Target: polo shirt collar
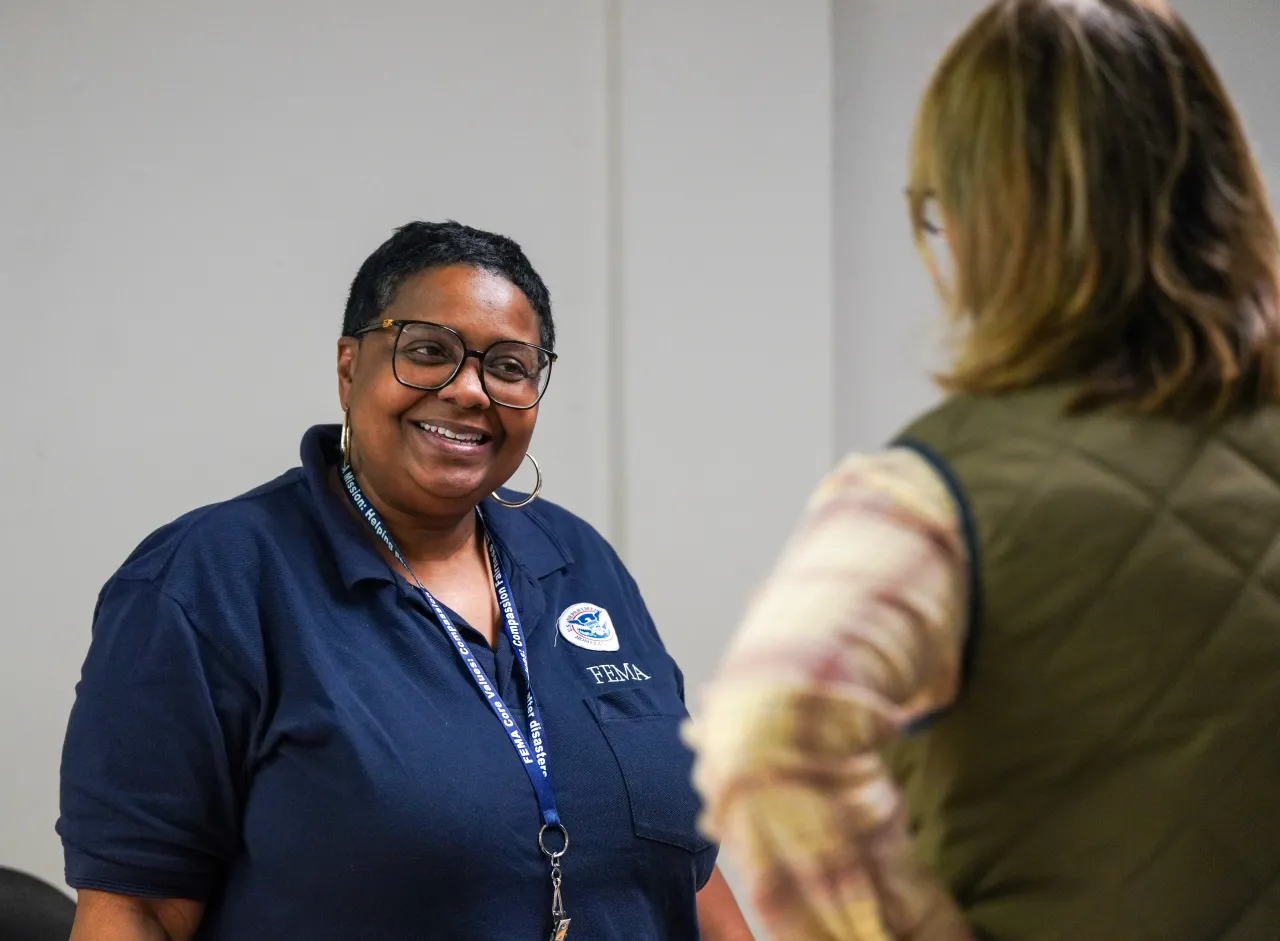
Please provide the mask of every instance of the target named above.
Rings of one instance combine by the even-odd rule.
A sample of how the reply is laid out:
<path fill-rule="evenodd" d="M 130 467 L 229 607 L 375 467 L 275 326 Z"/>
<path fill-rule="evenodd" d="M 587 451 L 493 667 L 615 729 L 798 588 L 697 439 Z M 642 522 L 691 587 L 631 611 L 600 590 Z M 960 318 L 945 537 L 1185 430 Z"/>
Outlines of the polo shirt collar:
<path fill-rule="evenodd" d="M 322 526 L 331 545 L 340 574 L 348 589 L 365 580 L 396 582 L 397 578 L 375 547 L 373 541 L 341 502 L 344 498 L 333 490 L 331 474 L 340 461 L 340 425 L 319 425 L 309 429 L 303 437 L 300 450 L 303 473 Z M 503 507 L 490 498 L 481 506 L 490 532 L 503 553 L 535 581 L 572 564 L 573 560 L 568 550 L 553 533 L 550 522 L 533 506 L 518 509 Z"/>
<path fill-rule="evenodd" d="M 345 497 L 334 491 L 331 475 L 340 462 L 340 425 L 317 425 L 308 430 L 303 437 L 300 449 L 301 463 L 308 489 L 322 528 L 331 547 L 340 575 L 348 589 L 365 580 L 396 582 L 396 576 L 377 550 L 368 533 L 362 531 L 359 523 L 342 502 Z"/>

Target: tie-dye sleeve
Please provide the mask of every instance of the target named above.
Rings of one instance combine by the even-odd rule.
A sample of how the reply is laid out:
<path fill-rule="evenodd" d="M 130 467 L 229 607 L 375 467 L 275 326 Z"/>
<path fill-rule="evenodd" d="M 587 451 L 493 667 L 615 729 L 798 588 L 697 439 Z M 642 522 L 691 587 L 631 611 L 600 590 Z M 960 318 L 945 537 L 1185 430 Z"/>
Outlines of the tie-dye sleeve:
<path fill-rule="evenodd" d="M 822 483 L 774 571 L 755 596 L 718 677 L 704 693 L 699 714 L 686 731 L 699 756 L 694 776 L 707 806 L 703 825 L 734 854 L 750 880 L 754 902 L 778 941 L 952 941 L 970 936 L 954 904 L 914 854 L 899 794 L 877 754 L 905 725 L 954 701 L 960 679 L 968 568 L 957 509 L 946 486 L 929 464 L 913 451 L 896 449 L 881 454 L 849 458 Z"/>

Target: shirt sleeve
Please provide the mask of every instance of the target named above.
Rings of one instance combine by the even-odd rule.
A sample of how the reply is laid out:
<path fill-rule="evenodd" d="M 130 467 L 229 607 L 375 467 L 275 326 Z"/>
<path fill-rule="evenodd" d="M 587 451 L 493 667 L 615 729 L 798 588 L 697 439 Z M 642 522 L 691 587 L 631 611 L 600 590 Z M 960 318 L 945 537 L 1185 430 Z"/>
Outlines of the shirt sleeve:
<path fill-rule="evenodd" d="M 260 700 L 226 650 L 219 649 L 192 626 L 181 606 L 148 581 L 116 579 L 105 588 L 95 615 L 92 640 L 77 689 L 63 749 L 58 832 L 63 840 L 67 883 L 72 886 L 140 897 L 207 899 L 237 847 L 251 726 Z"/>
<path fill-rule="evenodd" d="M 968 568 L 959 512 L 946 485 L 929 464 L 912 450 L 895 449 L 879 455 L 850 457 L 820 485 L 796 534 L 751 604 L 719 675 L 703 696 L 701 713 L 687 732 L 699 755 L 694 779 L 705 800 L 704 827 L 735 852 L 748 877 L 757 907 L 778 941 L 883 941 L 907 938 L 938 941 L 970 937 L 956 906 L 914 854 L 900 796 L 877 753 L 908 724 L 953 702 L 960 681 Z"/>

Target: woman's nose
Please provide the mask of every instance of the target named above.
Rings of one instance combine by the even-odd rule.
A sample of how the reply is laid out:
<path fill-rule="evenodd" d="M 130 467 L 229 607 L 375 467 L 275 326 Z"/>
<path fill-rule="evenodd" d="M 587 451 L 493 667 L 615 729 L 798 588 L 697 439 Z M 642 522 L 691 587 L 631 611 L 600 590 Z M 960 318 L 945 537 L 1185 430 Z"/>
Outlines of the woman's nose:
<path fill-rule="evenodd" d="M 481 365 L 478 358 L 469 356 L 464 361 L 454 379 L 437 393 L 439 398 L 452 402 L 461 408 L 487 408 L 491 403 L 484 389 L 480 373 Z"/>

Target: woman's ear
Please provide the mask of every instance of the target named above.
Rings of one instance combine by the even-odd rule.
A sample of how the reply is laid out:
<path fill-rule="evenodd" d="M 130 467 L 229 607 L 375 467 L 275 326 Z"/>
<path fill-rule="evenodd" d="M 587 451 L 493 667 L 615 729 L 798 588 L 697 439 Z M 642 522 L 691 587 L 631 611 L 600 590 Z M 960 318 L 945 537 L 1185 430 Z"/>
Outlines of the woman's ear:
<path fill-rule="evenodd" d="M 337 345 L 337 366 L 338 388 L 340 405 L 344 413 L 348 408 L 359 360 L 360 345 L 357 339 L 350 337 L 341 337 Z"/>

